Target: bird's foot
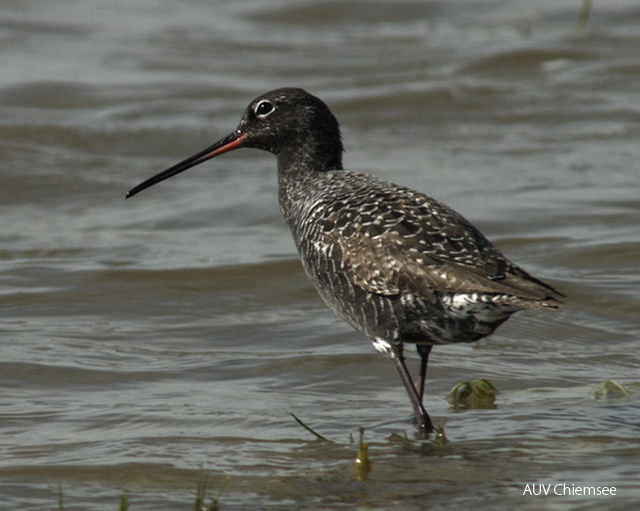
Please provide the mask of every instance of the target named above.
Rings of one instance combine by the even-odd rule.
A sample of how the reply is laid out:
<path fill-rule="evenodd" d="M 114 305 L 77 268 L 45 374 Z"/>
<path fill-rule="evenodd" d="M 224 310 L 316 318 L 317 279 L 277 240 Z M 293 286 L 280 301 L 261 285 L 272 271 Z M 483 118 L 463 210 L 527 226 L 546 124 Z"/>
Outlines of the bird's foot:
<path fill-rule="evenodd" d="M 434 428 L 429 416 L 426 412 L 416 416 L 414 422 L 417 429 L 417 434 L 418 438 L 424 439 L 428 438 L 430 434 L 434 432 Z"/>

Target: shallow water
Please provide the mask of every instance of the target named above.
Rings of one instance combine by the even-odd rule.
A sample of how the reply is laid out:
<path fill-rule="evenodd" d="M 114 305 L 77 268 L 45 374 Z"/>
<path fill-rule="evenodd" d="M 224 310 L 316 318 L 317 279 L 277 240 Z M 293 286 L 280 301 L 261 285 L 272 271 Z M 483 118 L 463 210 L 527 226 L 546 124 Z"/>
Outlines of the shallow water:
<path fill-rule="evenodd" d="M 596 2 L 585 31 L 577 28 L 581 2 L 463 1 L 253 1 L 220 2 L 1 1 L 3 69 L 0 73 L 0 217 L 0 311 L 0 508 L 5 509 L 52 509 L 61 484 L 68 509 L 115 509 L 120 494 L 127 493 L 131 509 L 192 509 L 197 484 L 206 472 L 211 495 L 229 478 L 220 500 L 223 509 L 427 509 L 431 508 L 628 509 L 640 501 L 640 394 L 633 384 L 629 398 L 604 401 L 593 398 L 598 384 L 610 379 L 629 384 L 639 380 L 640 186 L 638 159 L 639 4 L 631 0 Z M 265 153 L 238 150 L 124 202 L 124 193 L 143 179 L 215 141 L 235 127 L 246 104 L 259 93 L 285 85 L 302 86 L 326 100 L 342 123 L 348 166 L 420 189 L 456 208 L 485 232 L 509 257 L 567 294 L 567 305 L 557 312 L 519 314 L 491 337 L 476 344 L 435 348 L 430 367 L 427 405 L 437 424 L 446 422 L 448 446 L 414 441 L 409 403 L 393 366 L 324 307 L 305 277 L 277 208 L 274 158 Z M 494 410 L 453 411 L 445 397 L 456 382 L 487 377 L 500 390 Z M 527 496 L 522 493 L 530 483 L 617 487 L 616 497 Z M 359 426 L 370 445 L 372 472 L 359 480 L 353 465 Z M 319 443 L 290 417 L 291 411 L 335 443 Z"/>

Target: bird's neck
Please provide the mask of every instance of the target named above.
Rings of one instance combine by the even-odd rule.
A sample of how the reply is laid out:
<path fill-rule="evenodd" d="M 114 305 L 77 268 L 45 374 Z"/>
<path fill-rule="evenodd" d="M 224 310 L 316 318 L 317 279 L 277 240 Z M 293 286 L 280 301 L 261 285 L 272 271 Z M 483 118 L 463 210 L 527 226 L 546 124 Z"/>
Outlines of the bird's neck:
<path fill-rule="evenodd" d="M 278 153 L 278 167 L 279 203 L 281 211 L 287 223 L 294 233 L 299 226 L 302 218 L 306 216 L 308 206 L 314 203 L 318 195 L 322 193 L 321 186 L 322 176 L 333 171 L 343 170 L 342 159 L 342 149 L 333 152 L 314 148 L 308 145 L 298 146 L 299 151 L 290 151 L 284 150 Z"/>
<path fill-rule="evenodd" d="M 299 179 L 305 174 L 343 169 L 342 156 L 343 148 L 339 139 L 331 141 L 319 140 L 302 141 L 298 143 L 289 144 L 281 149 L 277 154 L 278 164 L 278 171 L 280 179 L 284 178 L 291 179 Z"/>

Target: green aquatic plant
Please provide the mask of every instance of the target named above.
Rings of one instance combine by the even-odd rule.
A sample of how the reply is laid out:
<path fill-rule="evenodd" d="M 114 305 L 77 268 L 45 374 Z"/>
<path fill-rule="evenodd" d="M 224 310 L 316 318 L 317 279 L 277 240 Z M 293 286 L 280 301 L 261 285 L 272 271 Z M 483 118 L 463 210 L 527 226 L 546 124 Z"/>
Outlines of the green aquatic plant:
<path fill-rule="evenodd" d="M 493 409 L 496 407 L 495 402 L 497 391 L 496 387 L 489 381 L 485 379 L 480 379 L 469 382 L 462 382 L 455 385 L 448 395 L 447 399 L 452 406 L 457 410 L 466 409 Z"/>
<path fill-rule="evenodd" d="M 58 504 L 58 511 L 66 511 L 64 503 L 64 494 L 62 484 L 60 484 L 58 488 L 58 498 L 57 496 Z M 119 502 L 119 508 L 118 506 L 119 511 L 128 511 L 128 498 L 126 494 L 121 494 Z"/>
<path fill-rule="evenodd" d="M 220 498 L 222 493 L 229 481 L 229 477 L 225 477 L 221 483 L 215 495 L 211 498 L 211 502 L 208 507 L 205 503 L 207 491 L 207 483 L 208 481 L 205 473 L 202 478 L 197 487 L 195 505 L 195 511 L 219 511 L 220 507 Z"/>
<path fill-rule="evenodd" d="M 631 393 L 624 385 L 613 380 L 607 380 L 599 385 L 594 394 L 595 399 L 603 400 L 618 399 L 629 396 Z"/>
<path fill-rule="evenodd" d="M 583 0 L 579 15 L 578 22 L 578 30 L 582 30 L 586 29 L 587 24 L 590 17 L 592 6 L 592 0 Z"/>
<path fill-rule="evenodd" d="M 205 502 L 207 498 L 207 477 L 205 473 L 200 481 L 196 490 L 196 494 L 195 511 L 219 511 L 220 507 L 220 498 L 229 481 L 229 477 L 225 477 L 220 484 L 216 493 L 211 499 L 211 503 L 207 506 Z"/>
<path fill-rule="evenodd" d="M 360 426 L 359 431 L 360 434 L 359 439 L 359 445 L 356 457 L 354 463 L 357 479 L 361 481 L 366 479 L 371 469 L 371 463 L 369 453 L 368 444 L 364 442 L 364 428 Z"/>
<path fill-rule="evenodd" d="M 60 484 L 58 488 L 58 511 L 65 511 L 64 502 L 64 498 L 62 484 Z"/>
<path fill-rule="evenodd" d="M 204 504 L 206 496 L 207 480 L 206 476 L 203 476 L 197 487 L 196 494 L 195 504 L 194 511 L 202 511 L 204 508 Z"/>
<path fill-rule="evenodd" d="M 446 436 L 444 427 L 445 423 L 441 424 L 443 425 L 438 426 L 434 426 L 434 430 L 435 436 L 433 441 L 435 445 L 443 446 L 448 444 L 448 440 Z"/>

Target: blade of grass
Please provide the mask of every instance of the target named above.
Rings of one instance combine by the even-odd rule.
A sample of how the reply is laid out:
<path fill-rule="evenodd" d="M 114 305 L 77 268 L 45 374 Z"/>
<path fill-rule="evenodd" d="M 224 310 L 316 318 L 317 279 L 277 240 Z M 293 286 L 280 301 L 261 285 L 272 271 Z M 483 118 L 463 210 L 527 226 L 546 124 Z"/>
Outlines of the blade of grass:
<path fill-rule="evenodd" d="M 215 496 L 212 498 L 210 506 L 207 509 L 207 511 L 219 511 L 220 508 L 219 505 L 220 498 L 223 491 L 227 485 L 230 477 L 226 476 L 222 482 Z"/>
<path fill-rule="evenodd" d="M 330 442 L 330 440 L 315 431 L 310 427 L 307 425 L 293 413 L 291 412 L 290 412 L 292 416 L 300 426 L 301 426 L 312 434 L 317 438 L 322 441 Z"/>
<path fill-rule="evenodd" d="M 362 481 L 366 480 L 368 475 L 371 470 L 371 463 L 369 455 L 368 444 L 364 440 L 364 428 L 360 426 L 359 431 L 360 436 L 359 441 L 359 445 L 357 455 L 355 461 L 354 460 L 358 480 Z"/>
<path fill-rule="evenodd" d="M 578 23 L 578 30 L 585 30 L 591 13 L 592 5 L 592 0 L 583 0 L 579 16 Z"/>
<path fill-rule="evenodd" d="M 207 479 L 206 474 L 203 474 L 201 481 L 198 483 L 195 504 L 195 508 L 194 506 L 195 511 L 201 511 L 204 509 L 205 503 Z"/>
<path fill-rule="evenodd" d="M 62 483 L 59 484 L 58 493 L 58 511 L 65 511 L 64 504 L 64 499 L 63 492 Z"/>

